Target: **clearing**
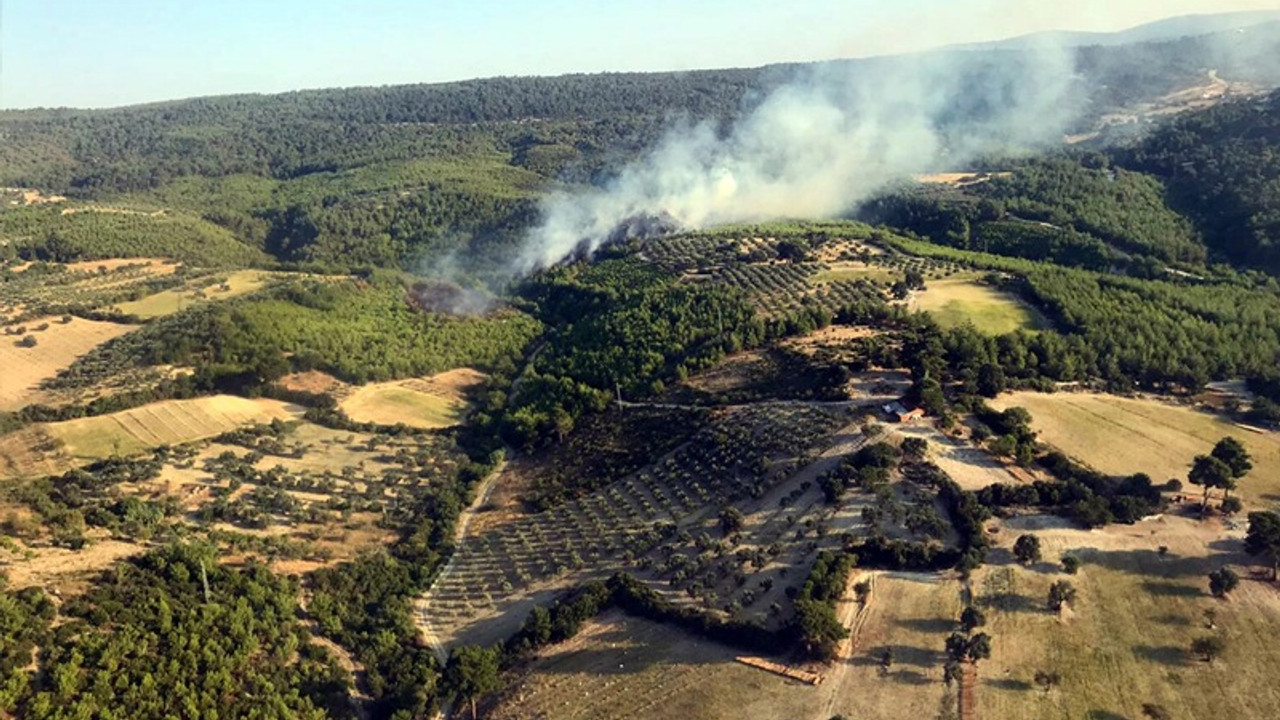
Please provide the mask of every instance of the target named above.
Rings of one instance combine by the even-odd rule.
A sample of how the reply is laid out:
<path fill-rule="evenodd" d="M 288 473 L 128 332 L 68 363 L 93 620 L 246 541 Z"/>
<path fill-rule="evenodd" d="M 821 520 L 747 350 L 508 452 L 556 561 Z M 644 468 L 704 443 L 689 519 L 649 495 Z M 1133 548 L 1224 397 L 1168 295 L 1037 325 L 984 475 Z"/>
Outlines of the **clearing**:
<path fill-rule="evenodd" d="M 150 319 L 172 314 L 192 305 L 215 300 L 224 300 L 254 292 L 264 287 L 278 274 L 256 270 L 243 270 L 224 276 L 204 277 L 182 286 L 150 295 L 137 300 L 118 304 L 114 308 L 124 314 L 143 319 Z"/>
<path fill-rule="evenodd" d="M 248 399 L 225 394 L 200 399 L 163 401 L 112 414 L 44 425 L 44 429 L 54 439 L 61 442 L 71 456 L 83 459 L 99 459 L 116 455 L 127 456 L 157 447 L 178 445 L 212 437 L 244 425 L 269 422 L 274 419 L 290 420 L 301 416 L 303 408 L 283 402 L 267 399 Z"/>
<path fill-rule="evenodd" d="M 926 290 L 915 293 L 910 303 L 912 310 L 929 312 L 943 328 L 957 327 L 969 323 L 979 331 L 992 336 L 1023 330 L 1035 330 L 1049 328 L 1049 322 L 1037 311 L 1010 294 L 973 280 L 960 277 L 929 281 Z"/>
<path fill-rule="evenodd" d="M 1280 437 L 1275 433 L 1259 433 L 1246 430 L 1216 416 L 1187 407 L 1151 399 L 1135 399 L 1092 393 L 1053 393 L 1018 392 L 1001 396 L 991 404 L 999 409 L 1015 406 L 1025 407 L 1033 416 L 1032 426 L 1046 443 L 1104 473 L 1122 476 L 1144 471 L 1158 483 L 1175 478 L 1185 482 L 1191 462 L 1196 455 L 1207 453 L 1218 440 L 1225 436 L 1235 437 L 1247 447 L 1253 458 L 1254 469 L 1240 483 L 1239 493 L 1249 506 L 1273 499 L 1280 490 Z M 1188 486 L 1189 493 L 1197 488 Z"/>
<path fill-rule="evenodd" d="M 72 317 L 68 323 L 50 316 L 22 323 L 26 330 L 22 336 L 7 334 L 0 336 L 0 368 L 4 369 L 0 376 L 0 411 L 13 411 L 34 403 L 46 402 L 46 395 L 38 388 L 41 382 L 54 377 L 80 357 L 105 342 L 136 329 L 136 326 L 107 322 L 101 322 Z M 34 337 L 37 344 L 33 347 L 22 347 L 18 344 L 25 337 Z M 13 328 L 5 327 L 6 332 Z"/>
<path fill-rule="evenodd" d="M 430 377 L 366 385 L 355 389 L 340 402 L 340 409 L 357 422 L 371 422 L 387 426 L 399 424 L 422 429 L 434 429 L 454 426 L 462 422 L 469 407 L 464 394 L 485 380 L 483 374 L 466 367 Z"/>

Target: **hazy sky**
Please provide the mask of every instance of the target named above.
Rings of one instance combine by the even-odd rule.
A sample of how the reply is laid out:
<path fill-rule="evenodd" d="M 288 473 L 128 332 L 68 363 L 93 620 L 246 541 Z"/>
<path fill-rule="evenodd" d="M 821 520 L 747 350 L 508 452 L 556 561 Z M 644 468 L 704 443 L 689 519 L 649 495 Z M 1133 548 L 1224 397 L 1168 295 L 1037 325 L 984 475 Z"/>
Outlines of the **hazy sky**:
<path fill-rule="evenodd" d="M 749 66 L 782 61 L 827 59 L 916 50 L 943 44 L 998 39 L 1046 29 L 1115 30 L 1174 15 L 1278 7 L 1278 0 L 649 0 L 105 0 L 0 0 L 0 107 L 67 106 L 97 107 L 231 92 L 274 92 L 302 88 L 430 82 L 499 75 Z"/>

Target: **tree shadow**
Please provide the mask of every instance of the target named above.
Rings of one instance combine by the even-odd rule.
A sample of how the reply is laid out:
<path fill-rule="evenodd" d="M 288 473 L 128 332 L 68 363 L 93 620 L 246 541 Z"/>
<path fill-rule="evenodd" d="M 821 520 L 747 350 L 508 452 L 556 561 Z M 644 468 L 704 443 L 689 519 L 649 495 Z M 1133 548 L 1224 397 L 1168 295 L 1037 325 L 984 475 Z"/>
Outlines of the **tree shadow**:
<path fill-rule="evenodd" d="M 1042 608 L 1030 598 L 1014 592 L 1005 592 L 981 596 L 978 601 L 978 605 L 989 609 L 993 608 L 1006 612 L 1037 612 Z"/>
<path fill-rule="evenodd" d="M 1090 711 L 1086 716 L 1087 720 L 1132 720 L 1127 716 L 1123 715 L 1107 710 L 1095 709 Z"/>
<path fill-rule="evenodd" d="M 1237 553 L 1221 553 L 1208 556 L 1182 556 L 1171 553 L 1160 554 L 1154 546 L 1149 550 L 1143 549 L 1108 551 L 1098 551 L 1087 553 L 1088 563 L 1127 573 L 1138 573 L 1172 578 L 1177 577 L 1187 577 L 1206 574 L 1232 559 Z"/>
<path fill-rule="evenodd" d="M 921 672 L 912 670 L 893 671 L 890 676 L 893 681 L 901 684 L 915 686 L 921 686 L 931 684 L 933 681 Z"/>
<path fill-rule="evenodd" d="M 1191 625 L 1191 620 L 1184 616 L 1172 613 L 1170 613 L 1153 618 L 1155 622 L 1165 625 L 1179 627 L 1187 627 Z"/>
<path fill-rule="evenodd" d="M 1135 654 L 1147 660 L 1171 667 L 1182 667 L 1188 665 L 1187 654 L 1184 648 L 1169 645 L 1161 646 L 1140 645 L 1133 648 Z"/>
<path fill-rule="evenodd" d="M 1144 581 L 1141 586 L 1150 594 L 1160 597 L 1175 597 L 1190 598 L 1202 596 L 1204 593 L 1198 588 L 1180 584 L 1150 581 Z"/>
<path fill-rule="evenodd" d="M 852 660 L 851 664 L 865 666 L 880 665 L 886 650 L 891 651 L 894 668 L 901 665 L 929 668 L 935 667 L 939 663 L 940 651 L 931 649 L 904 645 L 881 645 L 869 649 L 866 653 Z"/>
<path fill-rule="evenodd" d="M 901 619 L 894 621 L 898 626 L 920 632 L 941 634 L 948 633 L 957 629 L 959 624 L 956 621 L 944 618 L 913 618 L 911 619 Z"/>
<path fill-rule="evenodd" d="M 1020 680 L 1009 678 L 1004 678 L 1000 679 L 987 679 L 983 682 L 992 687 L 1008 691 L 1021 692 L 1030 691 L 1033 687 L 1031 683 L 1024 680 Z"/>

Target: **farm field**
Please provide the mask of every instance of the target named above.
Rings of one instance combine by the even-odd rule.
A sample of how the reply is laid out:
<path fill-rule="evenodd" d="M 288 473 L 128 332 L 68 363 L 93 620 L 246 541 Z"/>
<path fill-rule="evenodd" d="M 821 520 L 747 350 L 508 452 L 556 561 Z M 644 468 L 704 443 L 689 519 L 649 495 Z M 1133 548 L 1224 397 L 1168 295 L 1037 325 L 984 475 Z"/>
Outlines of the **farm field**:
<path fill-rule="evenodd" d="M 434 429 L 454 426 L 462 422 L 469 407 L 464 395 L 467 390 L 483 381 L 484 375 L 468 369 L 461 369 L 426 378 L 370 384 L 353 389 L 341 401 L 340 408 L 356 422 L 370 422 L 390 426 L 401 423 L 408 426 L 423 429 Z"/>
<path fill-rule="evenodd" d="M 116 304 L 115 309 L 124 314 L 142 319 L 150 319 L 172 314 L 197 303 L 229 299 L 253 292 L 265 287 L 276 274 L 257 270 L 243 270 L 226 275 L 225 280 L 218 278 L 201 278 L 182 286 L 167 290 L 132 301 Z"/>
<path fill-rule="evenodd" d="M 1178 720 L 1212 717 L 1258 719 L 1273 717 L 1280 695 L 1268 671 L 1280 660 L 1273 638 L 1280 629 L 1280 593 L 1274 585 L 1251 578 L 1246 556 L 1241 553 L 1243 530 L 1169 515 L 1130 526 L 1115 526 L 1099 531 L 1080 531 L 1053 517 L 1032 517 L 1010 522 L 1000 532 L 1005 560 L 1016 534 L 1037 527 L 1046 560 L 1055 560 L 1065 551 L 1082 559 L 1082 570 L 1074 577 L 1062 575 L 1046 562 L 1028 569 L 994 563 L 976 574 L 973 585 L 979 604 L 986 607 L 994 643 L 992 659 L 979 667 L 981 683 L 977 701 L 982 717 L 1003 720 L 1032 717 L 1142 718 L 1143 703 L 1161 704 Z M 1194 639 L 1210 634 L 1204 613 L 1214 611 L 1215 633 L 1227 638 L 1227 648 L 1222 658 L 1210 665 L 1192 656 L 1188 648 Z M 1232 563 L 1244 580 L 1225 602 L 1208 594 L 1206 574 Z M 1060 615 L 1043 610 L 1049 582 L 1067 577 L 1078 590 L 1078 598 Z M 1059 672 L 1062 684 L 1046 693 L 1033 685 L 1035 671 Z"/>
<path fill-rule="evenodd" d="M 864 279 L 881 283 L 889 283 L 899 278 L 902 274 L 888 267 L 860 262 L 836 262 L 817 272 L 812 278 L 812 283 L 819 284 L 833 282 Z"/>
<path fill-rule="evenodd" d="M 930 313 L 941 326 L 948 328 L 970 323 L 980 332 L 997 335 L 1023 330 L 1036 330 L 1048 327 L 1048 322 L 1040 313 L 1008 294 L 972 280 L 963 278 L 947 278 L 928 281 L 926 290 L 916 293 L 911 300 L 911 309 Z"/>
<path fill-rule="evenodd" d="M 265 399 L 249 399 L 225 395 L 189 400 L 174 400 L 159 402 L 112 414 L 48 424 L 44 427 L 49 436 L 62 443 L 67 453 L 76 458 L 95 459 L 119 455 L 126 456 L 164 445 L 177 445 L 211 437 L 248 424 L 267 422 L 273 419 L 291 419 L 301 415 L 301 408 L 280 401 Z"/>
<path fill-rule="evenodd" d="M 34 403 L 43 402 L 46 396 L 39 388 L 41 381 L 55 377 L 59 371 L 71 365 L 73 361 L 104 342 L 136 329 L 137 327 L 118 323 L 103 322 L 74 317 L 67 323 L 57 318 L 44 317 L 21 324 L 27 331 L 22 335 L 0 335 L 0 411 L 13 411 Z M 35 338 L 35 347 L 20 347 L 18 341 L 27 336 Z M 48 329 L 40 330 L 35 329 L 45 325 Z"/>
<path fill-rule="evenodd" d="M 806 717 L 823 690 L 734 662 L 734 649 L 684 634 L 668 627 L 613 611 L 589 622 L 573 640 L 545 649 L 489 709 L 485 716 L 494 720 L 590 720 L 686 718 L 690 720 L 735 720 L 741 718 Z"/>
<path fill-rule="evenodd" d="M 1280 492 L 1280 437 L 1275 433 L 1258 433 L 1243 429 L 1210 414 L 1153 399 L 1136 399 L 1089 393 L 1053 393 L 1018 392 L 1001 396 L 991 404 L 1000 409 L 1015 406 L 1025 407 L 1033 416 L 1032 426 L 1044 441 L 1102 472 L 1117 475 L 1145 472 L 1157 482 L 1175 478 L 1185 482 L 1193 458 L 1210 450 L 1215 442 L 1225 436 L 1235 437 L 1243 443 L 1252 455 L 1254 469 L 1240 483 L 1239 492 L 1248 505 L 1271 504 Z"/>

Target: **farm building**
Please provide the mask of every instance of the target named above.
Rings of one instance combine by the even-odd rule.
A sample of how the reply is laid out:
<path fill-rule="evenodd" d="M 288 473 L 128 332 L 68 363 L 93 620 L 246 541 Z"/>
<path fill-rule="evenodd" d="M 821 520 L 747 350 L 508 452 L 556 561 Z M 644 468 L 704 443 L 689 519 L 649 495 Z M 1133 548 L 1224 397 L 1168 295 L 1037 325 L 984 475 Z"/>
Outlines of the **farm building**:
<path fill-rule="evenodd" d="M 909 423 L 919 418 L 923 418 L 925 414 L 924 410 L 920 408 L 908 409 L 899 401 L 895 401 L 882 407 L 884 411 L 893 421 L 901 423 Z"/>

